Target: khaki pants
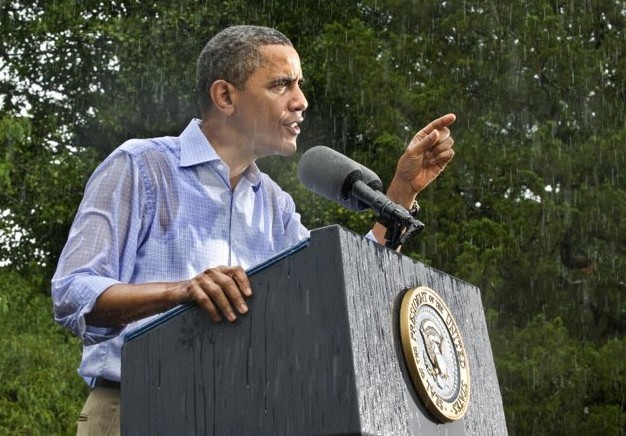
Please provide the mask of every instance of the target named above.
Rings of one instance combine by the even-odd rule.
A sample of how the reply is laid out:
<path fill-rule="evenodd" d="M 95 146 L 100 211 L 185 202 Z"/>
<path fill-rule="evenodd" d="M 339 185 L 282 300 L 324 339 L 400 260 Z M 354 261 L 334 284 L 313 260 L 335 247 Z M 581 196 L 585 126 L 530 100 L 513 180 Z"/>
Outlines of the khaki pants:
<path fill-rule="evenodd" d="M 77 436 L 94 436 L 98 435 L 115 436 L 120 435 L 120 390 L 116 389 L 97 387 L 91 391 L 78 419 Z"/>

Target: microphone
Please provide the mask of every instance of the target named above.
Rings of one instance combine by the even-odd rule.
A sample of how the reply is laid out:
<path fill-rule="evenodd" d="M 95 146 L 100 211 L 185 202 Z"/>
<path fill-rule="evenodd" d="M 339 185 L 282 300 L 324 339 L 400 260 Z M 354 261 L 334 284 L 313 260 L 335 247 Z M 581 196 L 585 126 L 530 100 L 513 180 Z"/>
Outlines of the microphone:
<path fill-rule="evenodd" d="M 298 178 L 308 189 L 351 210 L 359 211 L 371 209 L 379 216 L 384 223 L 390 222 L 403 227 L 417 227 L 416 231 L 423 229 L 424 224 L 418 221 L 403 207 L 393 202 L 381 192 L 383 186 L 380 179 L 374 172 L 333 149 L 323 146 L 315 146 L 306 151 L 302 156 L 298 164 Z"/>
<path fill-rule="evenodd" d="M 308 189 L 351 210 L 362 211 L 371 208 L 368 204 L 359 201 L 359 199 L 351 195 L 351 188 L 358 179 L 374 190 L 381 191 L 383 186 L 378 176 L 371 170 L 328 147 L 317 146 L 309 149 L 302 156 L 298 164 L 298 178 Z"/>

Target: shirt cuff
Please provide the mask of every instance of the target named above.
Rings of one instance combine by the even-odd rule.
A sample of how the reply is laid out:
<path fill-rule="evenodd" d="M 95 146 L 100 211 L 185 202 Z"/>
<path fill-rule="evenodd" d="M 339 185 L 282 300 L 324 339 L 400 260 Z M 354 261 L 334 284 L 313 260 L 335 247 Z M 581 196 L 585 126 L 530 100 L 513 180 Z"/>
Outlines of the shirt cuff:
<path fill-rule="evenodd" d="M 378 243 L 378 241 L 374 235 L 373 230 L 370 230 L 365 236 L 365 238 L 377 243 Z"/>
<path fill-rule="evenodd" d="M 125 326 L 107 327 L 101 327 L 91 326 L 86 323 L 85 316 L 94 308 L 97 298 L 110 287 L 121 282 L 107 277 L 86 276 L 84 277 L 76 278 L 73 285 L 80 289 L 79 294 L 82 297 L 83 303 L 77 317 L 76 333 L 82 340 L 85 345 L 91 345 L 111 339 L 117 336 L 124 330 Z"/>

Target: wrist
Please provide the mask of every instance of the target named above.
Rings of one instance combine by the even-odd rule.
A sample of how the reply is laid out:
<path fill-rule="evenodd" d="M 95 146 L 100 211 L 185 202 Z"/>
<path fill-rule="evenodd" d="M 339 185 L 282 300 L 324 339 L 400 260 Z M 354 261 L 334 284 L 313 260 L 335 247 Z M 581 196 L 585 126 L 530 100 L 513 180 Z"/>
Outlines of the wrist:
<path fill-rule="evenodd" d="M 409 210 L 415 205 L 417 194 L 418 196 L 419 191 L 417 191 L 409 184 L 398 179 L 394 177 L 387 191 L 387 197 L 391 200 Z"/>
<path fill-rule="evenodd" d="M 180 282 L 176 282 L 167 287 L 166 292 L 166 297 L 167 305 L 171 308 L 187 302 L 189 301 L 187 290 L 188 281 L 182 281 Z"/>

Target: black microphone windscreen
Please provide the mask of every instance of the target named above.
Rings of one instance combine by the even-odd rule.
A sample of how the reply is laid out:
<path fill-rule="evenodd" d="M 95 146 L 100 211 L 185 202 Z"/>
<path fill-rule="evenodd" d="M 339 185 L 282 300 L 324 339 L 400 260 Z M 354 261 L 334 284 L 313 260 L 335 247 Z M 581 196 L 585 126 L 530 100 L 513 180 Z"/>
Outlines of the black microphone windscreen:
<path fill-rule="evenodd" d="M 306 151 L 302 156 L 298 164 L 298 178 L 308 189 L 332 201 L 336 202 L 349 209 L 360 211 L 369 208 L 350 195 L 352 186 L 356 180 L 363 180 L 366 173 L 366 184 L 382 185 L 375 173 L 342 154 L 330 148 L 323 146 L 315 146 Z"/>

